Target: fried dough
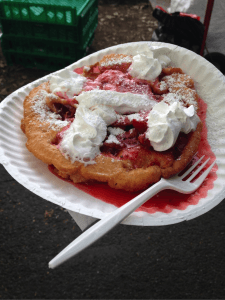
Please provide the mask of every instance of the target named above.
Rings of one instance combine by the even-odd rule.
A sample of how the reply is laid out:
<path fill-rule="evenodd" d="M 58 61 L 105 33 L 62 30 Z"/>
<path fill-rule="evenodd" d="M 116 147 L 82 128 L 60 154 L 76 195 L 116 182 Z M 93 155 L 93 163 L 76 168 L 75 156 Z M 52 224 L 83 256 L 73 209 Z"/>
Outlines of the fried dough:
<path fill-rule="evenodd" d="M 95 158 L 95 163 L 87 165 L 78 161 L 73 162 L 60 151 L 58 145 L 60 141 L 60 137 L 74 119 L 63 119 L 56 109 L 56 103 L 65 106 L 67 110 L 69 106 L 66 99 L 51 93 L 49 83 L 46 82 L 33 89 L 24 101 L 24 117 L 21 123 L 21 127 L 27 138 L 26 148 L 35 156 L 46 164 L 54 166 L 54 172 L 63 178 L 73 181 L 74 183 L 95 181 L 108 183 L 109 186 L 116 189 L 121 189 L 132 192 L 142 190 L 154 183 L 159 181 L 161 177 L 168 178 L 183 170 L 191 160 L 197 151 L 201 139 L 202 123 L 198 123 L 196 130 L 188 135 L 184 147 L 177 154 L 177 143 L 172 149 L 162 152 L 158 152 L 140 142 L 137 136 L 131 136 L 129 142 L 133 140 L 135 145 L 119 149 L 113 152 L 109 148 L 109 152 L 104 151 Z M 164 68 L 162 72 L 162 77 L 161 82 L 165 83 L 170 93 L 174 93 L 181 96 L 183 105 L 187 107 L 193 104 L 198 111 L 199 107 L 198 102 L 199 97 L 194 88 L 194 81 L 179 68 Z M 105 68 L 109 69 L 120 70 L 120 65 L 111 63 L 120 60 L 125 63 L 121 72 L 127 72 L 130 56 L 128 56 L 126 61 L 126 55 L 113 54 L 105 57 L 98 63 L 85 69 L 83 75 L 91 79 L 96 78 Z M 98 66 L 99 68 L 96 74 L 93 70 Z M 146 83 L 149 87 L 153 86 L 152 82 Z M 134 156 L 129 156 L 129 151 Z M 39 103 L 41 98 L 41 108 Z M 75 110 L 77 105 L 72 108 Z"/>

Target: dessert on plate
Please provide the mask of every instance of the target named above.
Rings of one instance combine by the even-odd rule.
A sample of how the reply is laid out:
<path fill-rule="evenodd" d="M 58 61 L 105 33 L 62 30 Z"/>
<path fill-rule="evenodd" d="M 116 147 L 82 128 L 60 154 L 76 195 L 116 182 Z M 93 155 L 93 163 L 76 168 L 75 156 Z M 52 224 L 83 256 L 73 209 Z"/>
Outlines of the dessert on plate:
<path fill-rule="evenodd" d="M 21 127 L 27 138 L 27 149 L 45 163 L 52 166 L 56 174 L 75 183 L 96 181 L 108 183 L 109 187 L 133 192 L 142 190 L 163 178 L 168 178 L 183 170 L 192 159 L 197 151 L 201 139 L 202 123 L 198 115 L 199 111 L 199 97 L 195 89 L 194 81 L 179 68 L 171 66 L 171 61 L 167 55 L 163 55 L 155 49 L 151 49 L 147 46 L 135 54 L 119 54 L 115 53 L 106 55 L 99 61 L 92 65 L 77 69 L 73 71 L 65 70 L 52 75 L 50 80 L 33 89 L 24 101 L 24 116 L 21 123 Z"/>

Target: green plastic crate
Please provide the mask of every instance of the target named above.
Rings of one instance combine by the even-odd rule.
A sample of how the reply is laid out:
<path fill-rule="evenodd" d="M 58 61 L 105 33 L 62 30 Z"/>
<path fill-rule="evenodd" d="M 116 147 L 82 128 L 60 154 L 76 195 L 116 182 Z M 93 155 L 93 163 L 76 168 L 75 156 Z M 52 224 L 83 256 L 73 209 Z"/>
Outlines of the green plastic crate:
<path fill-rule="evenodd" d="M 62 54 L 62 52 L 60 56 L 59 54 L 55 55 L 52 53 L 48 55 L 45 53 L 25 53 L 21 50 L 22 51 L 8 50 L 4 50 L 3 48 L 3 53 L 7 63 L 7 65 L 21 65 L 27 68 L 33 68 L 51 71 L 54 71 L 59 70 L 71 64 L 87 55 L 88 48 L 85 49 L 79 50 L 75 50 L 73 54 L 73 58 L 71 58 Z M 92 36 L 89 42 L 89 46 L 92 43 L 94 36 Z"/>
<path fill-rule="evenodd" d="M 78 25 L 80 28 L 84 28 L 89 21 L 92 17 L 92 16 L 95 12 L 96 8 L 98 8 L 98 0 L 94 0 L 92 1 L 91 1 L 85 6 L 80 14 L 80 19 Z"/>
<path fill-rule="evenodd" d="M 86 22 L 90 15 L 97 6 L 97 0 L 10 0 L 0 0 L 0 20 L 5 20 L 3 19 L 12 20 L 29 21 L 53 24 L 68 25 L 77 25 L 79 22 L 80 17 L 81 19 L 81 23 Z"/>
<path fill-rule="evenodd" d="M 70 59 L 62 58 L 61 59 L 52 57 L 36 55 L 24 55 L 21 53 L 14 53 L 7 51 L 3 53 L 5 57 L 7 62 L 7 65 L 21 65 L 25 67 L 26 68 L 32 68 L 45 70 L 50 71 L 56 71 L 61 69 L 73 63 L 74 62 Z"/>
<path fill-rule="evenodd" d="M 26 54 L 32 54 L 45 55 L 57 57 L 70 58 L 75 60 L 81 57 L 85 54 L 86 49 L 90 44 L 93 34 L 92 32 L 89 37 L 85 44 L 80 46 L 73 42 L 65 42 L 53 41 L 45 39 L 28 38 L 16 37 L 12 38 L 8 36 L 3 35 L 1 39 L 1 44 L 3 53 L 6 51 L 20 52 Z"/>
<path fill-rule="evenodd" d="M 97 27 L 98 23 L 98 9 L 95 10 L 84 27 L 62 25 L 58 25 L 23 21 L 7 20 L 2 20 L 2 29 L 4 36 L 9 36 L 12 40 L 14 37 L 29 38 L 38 38 L 52 40 L 52 41 L 73 42 L 82 45 L 86 44 L 86 43 L 89 38 L 94 32 Z"/>

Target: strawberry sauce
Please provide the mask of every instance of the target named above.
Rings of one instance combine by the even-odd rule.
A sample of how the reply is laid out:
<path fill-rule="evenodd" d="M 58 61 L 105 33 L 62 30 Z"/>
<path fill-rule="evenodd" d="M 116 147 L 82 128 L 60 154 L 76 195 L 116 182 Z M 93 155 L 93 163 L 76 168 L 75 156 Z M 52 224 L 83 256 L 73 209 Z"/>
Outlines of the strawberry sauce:
<path fill-rule="evenodd" d="M 166 190 L 159 193 L 150 199 L 136 211 L 144 211 L 152 214 L 157 212 L 170 213 L 175 209 L 184 210 L 190 205 L 194 205 L 198 204 L 199 200 L 206 197 L 209 190 L 211 190 L 217 177 L 216 172 L 218 168 L 217 165 L 215 165 L 204 182 L 197 191 L 189 195 L 182 194 L 171 190 Z M 129 77 L 129 75 L 119 71 L 106 71 L 105 73 L 100 75 L 101 78 L 91 82 L 91 80 L 84 90 L 89 90 L 97 86 L 101 89 L 114 89 L 121 92 L 130 91 L 134 93 L 145 93 L 152 96 L 151 88 L 144 82 L 136 81 Z M 84 183 L 74 184 L 73 182 L 60 178 L 74 185 L 75 187 L 96 198 L 119 207 L 121 206 L 142 192 L 133 193 L 110 188 L 106 183 L 94 183 L 82 184 Z M 198 152 L 192 163 L 204 155 L 210 158 L 210 164 L 216 159 L 215 155 L 212 151 L 207 139 L 206 115 L 207 109 L 207 105 L 204 101 L 200 99 L 199 102 L 200 107 L 199 112 L 200 110 L 199 116 L 203 124 L 203 129 L 201 135 L 201 140 Z M 49 169 L 53 174 L 53 168 L 49 165 Z M 78 73 L 81 73 L 81 69 L 78 70 L 74 70 Z M 116 81 L 117 85 L 114 85 Z"/>
<path fill-rule="evenodd" d="M 150 213 L 161 212 L 165 213 L 169 213 L 173 211 L 173 209 L 184 210 L 190 205 L 194 205 L 198 204 L 199 200 L 207 196 L 208 191 L 212 189 L 214 185 L 213 183 L 217 177 L 216 172 L 218 168 L 217 165 L 215 165 L 206 179 L 199 189 L 193 193 L 189 195 L 182 194 L 175 191 L 170 190 L 166 190 L 162 191 L 153 197 L 140 207 L 137 211 L 144 211 Z M 119 207 L 121 206 L 141 193 L 131 193 L 110 188 L 107 184 L 96 183 L 94 184 L 74 184 L 77 188 L 107 203 L 109 203 Z M 210 158 L 210 164 L 216 159 L 215 155 L 212 151 L 207 139 L 206 114 L 207 108 L 207 104 L 200 100 L 200 110 L 201 112 L 199 116 L 203 124 L 202 138 L 200 143 L 198 152 L 195 160 L 200 157 L 204 155 Z"/>
<path fill-rule="evenodd" d="M 166 190 L 162 191 L 153 197 L 140 207 L 136 211 L 144 211 L 150 213 L 161 212 L 165 213 L 169 213 L 173 211 L 173 209 L 184 210 L 190 205 L 194 205 L 198 204 L 199 200 L 207 196 L 208 191 L 212 189 L 214 185 L 213 183 L 217 177 L 216 172 L 218 168 L 216 164 L 204 182 L 197 191 L 189 195 L 182 194 L 171 190 Z M 96 198 L 119 207 L 121 206 L 141 193 L 141 192 L 132 193 L 124 191 L 112 189 L 107 184 L 103 183 L 96 183 L 82 184 L 84 183 L 75 184 L 68 180 L 64 180 L 75 186 L 75 187 Z M 200 109 L 201 113 L 199 115 L 203 124 L 202 136 L 197 155 L 196 159 L 201 157 L 203 155 L 210 158 L 210 163 L 216 159 L 215 155 L 212 151 L 210 146 L 207 140 L 206 113 L 207 109 L 207 104 L 200 100 Z M 49 165 L 49 169 L 53 174 L 53 168 Z"/>

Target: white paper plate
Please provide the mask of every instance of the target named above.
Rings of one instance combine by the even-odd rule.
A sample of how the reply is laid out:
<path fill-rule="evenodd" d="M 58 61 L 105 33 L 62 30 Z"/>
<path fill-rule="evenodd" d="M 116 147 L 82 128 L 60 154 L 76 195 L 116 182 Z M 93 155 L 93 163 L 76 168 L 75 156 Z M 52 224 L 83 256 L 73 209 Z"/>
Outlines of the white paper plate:
<path fill-rule="evenodd" d="M 196 217 L 210 210 L 223 200 L 225 189 L 225 82 L 223 74 L 216 69 L 213 65 L 200 56 L 186 49 L 170 44 L 151 42 L 138 42 L 119 45 L 102 50 L 84 58 L 62 70 L 54 73 L 64 73 L 65 77 L 68 71 L 86 65 L 93 64 L 101 59 L 105 55 L 111 53 L 127 53 L 134 54 L 147 43 L 153 47 L 167 47 L 168 50 L 162 49 L 170 58 L 175 66 L 182 68 L 184 72 L 191 76 L 195 80 L 197 92 L 200 96 L 208 104 L 207 117 L 208 139 L 212 149 L 217 158 L 218 171 L 217 172 L 217 178 L 214 182 L 214 188 L 209 191 L 207 197 L 200 200 L 197 205 L 190 205 L 184 210 L 179 210 L 175 209 L 169 214 L 158 212 L 153 214 L 149 214 L 141 211 L 132 213 L 122 224 L 146 226 L 154 226 L 172 224 L 191 219 Z M 19 89 L 7 97 L 0 105 L 0 161 L 8 172 L 22 185 L 37 195 L 66 209 L 86 215 L 101 219 L 116 208 L 112 205 L 99 200 L 81 191 L 70 184 L 63 181 L 50 173 L 46 165 L 34 157 L 25 147 L 26 139 L 20 128 L 20 124 L 23 113 L 23 101 L 32 89 L 50 78 L 51 74 L 42 78 Z"/>

